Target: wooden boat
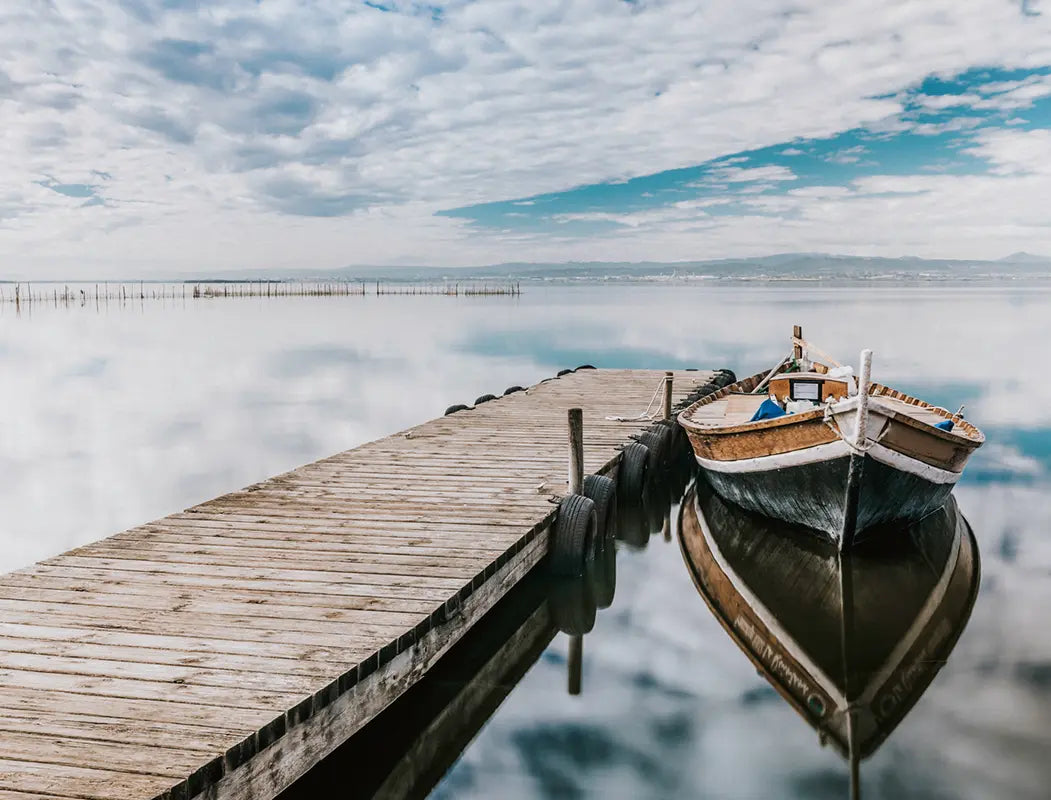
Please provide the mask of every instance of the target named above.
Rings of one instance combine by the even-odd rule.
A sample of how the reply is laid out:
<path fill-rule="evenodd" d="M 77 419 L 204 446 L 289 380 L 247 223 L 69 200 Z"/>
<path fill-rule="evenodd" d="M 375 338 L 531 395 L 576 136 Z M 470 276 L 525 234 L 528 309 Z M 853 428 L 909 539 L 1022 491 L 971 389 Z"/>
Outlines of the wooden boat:
<path fill-rule="evenodd" d="M 701 477 L 681 507 L 679 531 L 681 550 L 699 593 L 732 639 L 764 677 L 817 732 L 850 759 L 853 785 L 858 785 L 858 762 L 876 750 L 919 699 L 948 657 L 970 616 L 980 580 L 980 560 L 972 532 L 951 496 L 940 510 L 909 526 L 889 526 L 848 553 L 839 553 L 832 543 L 810 531 L 743 510 L 723 501 Z"/>
<path fill-rule="evenodd" d="M 868 379 L 869 350 L 863 353 L 860 381 L 822 353 L 834 366 L 809 360 L 809 351 L 818 349 L 803 340 L 798 326 L 793 335 L 793 354 L 770 370 L 733 383 L 687 407 L 677 418 L 688 434 L 697 460 L 713 487 L 726 499 L 747 509 L 823 531 L 847 550 L 864 530 L 885 522 L 917 520 L 941 507 L 959 478 L 970 455 L 984 442 L 984 435 L 962 417 L 962 408 L 955 414 Z M 766 401 L 764 410 L 772 407 L 794 411 L 770 418 L 752 420 Z"/>

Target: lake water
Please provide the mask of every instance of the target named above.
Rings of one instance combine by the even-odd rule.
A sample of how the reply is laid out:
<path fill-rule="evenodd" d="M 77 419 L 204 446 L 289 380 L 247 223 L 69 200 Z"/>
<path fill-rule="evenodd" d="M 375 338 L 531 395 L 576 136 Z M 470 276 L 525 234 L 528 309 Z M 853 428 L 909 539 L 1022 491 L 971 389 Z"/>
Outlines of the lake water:
<path fill-rule="evenodd" d="M 1051 290 L 1047 287 L 612 284 L 524 286 L 521 297 L 361 297 L 181 300 L 60 307 L 37 304 L 29 314 L 0 303 L 0 508 L 0 571 L 11 570 L 438 415 L 448 406 L 582 364 L 638 368 L 728 367 L 746 376 L 785 356 L 792 324 L 842 360 L 854 361 L 862 346 L 874 349 L 874 379 L 967 414 L 988 436 L 955 492 L 980 546 L 983 579 L 975 608 L 950 658 L 915 706 L 861 769 L 866 798 L 1046 798 L 1051 792 L 1051 635 L 1046 628 L 1051 601 L 1051 379 L 1044 355 L 1051 333 Z M 699 597 L 675 541 L 657 536 L 644 550 L 620 550 L 616 599 L 585 639 L 582 695 L 565 695 L 567 636 L 556 636 L 433 790 L 436 798 L 612 797 L 817 798 L 846 796 L 846 765 L 754 670 Z"/>

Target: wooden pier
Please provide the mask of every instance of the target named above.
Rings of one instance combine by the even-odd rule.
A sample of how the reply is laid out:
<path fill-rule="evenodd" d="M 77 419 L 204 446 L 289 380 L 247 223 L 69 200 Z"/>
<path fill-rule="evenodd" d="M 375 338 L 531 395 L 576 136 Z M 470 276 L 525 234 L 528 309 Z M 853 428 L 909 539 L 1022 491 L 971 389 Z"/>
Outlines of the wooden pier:
<path fill-rule="evenodd" d="M 548 532 L 567 487 L 566 409 L 584 409 L 584 470 L 604 474 L 615 468 L 621 446 L 651 421 L 612 421 L 607 416 L 634 418 L 646 409 L 666 374 L 658 371 L 581 370 L 375 441 L 0 578 L 0 799 L 269 798 L 287 787 L 407 689 L 548 552 Z M 674 372 L 676 403 L 713 377 L 710 372 Z"/>

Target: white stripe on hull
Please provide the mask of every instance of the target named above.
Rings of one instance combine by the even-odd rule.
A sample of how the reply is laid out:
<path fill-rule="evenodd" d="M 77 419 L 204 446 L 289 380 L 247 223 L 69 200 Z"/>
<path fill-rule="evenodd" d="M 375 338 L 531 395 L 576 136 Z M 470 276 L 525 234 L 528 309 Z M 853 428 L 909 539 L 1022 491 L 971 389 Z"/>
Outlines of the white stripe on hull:
<path fill-rule="evenodd" d="M 780 454 L 726 461 L 696 457 L 698 464 L 707 470 L 727 474 L 764 472 L 849 457 L 853 451 L 845 441 L 838 440 L 833 442 Z M 942 469 L 897 452 L 880 444 L 871 442 L 867 454 L 874 459 L 892 468 L 914 475 L 932 483 L 943 484 L 954 484 L 959 480 L 961 473 Z"/>

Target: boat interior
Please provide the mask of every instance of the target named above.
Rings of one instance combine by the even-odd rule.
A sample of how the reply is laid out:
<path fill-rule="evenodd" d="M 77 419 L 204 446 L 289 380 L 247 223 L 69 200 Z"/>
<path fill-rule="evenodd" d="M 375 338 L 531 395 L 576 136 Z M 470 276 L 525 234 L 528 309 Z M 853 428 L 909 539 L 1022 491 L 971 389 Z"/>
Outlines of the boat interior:
<path fill-rule="evenodd" d="M 795 349 L 793 355 L 782 361 L 770 373 L 760 373 L 744 379 L 700 400 L 684 412 L 683 418 L 694 426 L 709 429 L 731 428 L 785 416 L 798 415 L 824 408 L 826 404 L 857 395 L 858 382 L 851 367 L 831 366 L 808 358 L 808 349 L 817 349 L 797 336 L 793 340 Z M 954 413 L 873 381 L 869 386 L 869 397 L 877 397 L 882 408 L 936 429 L 979 442 L 984 438 L 979 430 L 962 418 L 962 408 Z"/>

